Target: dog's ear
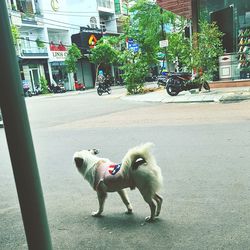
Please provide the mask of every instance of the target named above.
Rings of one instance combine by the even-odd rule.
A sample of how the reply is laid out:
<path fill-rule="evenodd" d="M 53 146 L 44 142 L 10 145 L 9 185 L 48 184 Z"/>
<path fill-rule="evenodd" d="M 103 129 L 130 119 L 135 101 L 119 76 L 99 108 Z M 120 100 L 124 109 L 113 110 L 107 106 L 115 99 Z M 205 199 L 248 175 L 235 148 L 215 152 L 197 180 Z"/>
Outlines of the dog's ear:
<path fill-rule="evenodd" d="M 97 149 L 90 149 L 89 151 L 93 154 L 95 155 L 99 153 L 99 150 Z"/>
<path fill-rule="evenodd" d="M 83 164 L 83 159 L 79 157 L 75 157 L 74 160 L 77 167 L 78 168 L 80 168 Z"/>
<path fill-rule="evenodd" d="M 95 154 L 99 154 L 99 150 L 97 149 L 92 149 L 94 154 L 97 155 Z"/>

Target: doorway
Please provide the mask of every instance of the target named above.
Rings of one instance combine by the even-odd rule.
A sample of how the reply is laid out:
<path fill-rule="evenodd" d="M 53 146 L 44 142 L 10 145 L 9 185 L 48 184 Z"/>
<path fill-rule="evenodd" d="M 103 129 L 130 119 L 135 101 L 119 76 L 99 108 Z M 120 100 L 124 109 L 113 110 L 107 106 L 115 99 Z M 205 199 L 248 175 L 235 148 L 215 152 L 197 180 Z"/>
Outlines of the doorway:
<path fill-rule="evenodd" d="M 33 69 L 29 69 L 30 78 L 31 82 L 31 87 L 33 92 L 36 88 L 37 87 L 39 87 L 40 86 L 39 81 L 40 77 L 39 76 L 39 69 L 37 68 L 31 68 Z"/>

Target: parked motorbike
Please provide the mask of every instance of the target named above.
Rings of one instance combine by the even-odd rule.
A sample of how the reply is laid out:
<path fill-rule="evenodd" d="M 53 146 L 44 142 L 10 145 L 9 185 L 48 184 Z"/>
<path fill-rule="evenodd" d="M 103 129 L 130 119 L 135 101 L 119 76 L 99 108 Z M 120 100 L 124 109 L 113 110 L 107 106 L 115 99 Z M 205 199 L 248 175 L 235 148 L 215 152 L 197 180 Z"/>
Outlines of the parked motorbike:
<path fill-rule="evenodd" d="M 32 91 L 32 95 L 38 95 L 42 94 L 42 88 L 41 90 L 40 86 L 36 85 L 38 86 L 35 86 L 35 88 L 33 92 Z"/>
<path fill-rule="evenodd" d="M 168 80 L 166 76 L 164 75 L 159 75 L 157 78 L 157 83 L 158 87 L 162 86 L 166 87 L 167 81 Z"/>
<path fill-rule="evenodd" d="M 78 90 L 85 90 L 85 84 L 81 83 L 79 83 L 76 79 L 75 81 L 75 89 Z"/>
<path fill-rule="evenodd" d="M 199 89 L 200 92 L 203 86 L 204 90 L 205 89 L 210 91 L 210 87 L 208 83 L 202 76 L 197 74 L 193 75 L 189 73 L 184 73 L 180 72 L 182 73 L 173 73 L 168 76 L 166 87 L 166 90 L 169 95 L 174 96 L 178 95 L 179 92 L 194 89 Z"/>
<path fill-rule="evenodd" d="M 103 93 L 108 92 L 106 93 L 111 94 L 111 89 L 110 85 L 104 82 L 105 83 L 99 83 L 98 87 L 97 88 L 97 92 L 100 97 Z"/>
<path fill-rule="evenodd" d="M 22 83 L 24 95 L 26 98 L 27 96 L 32 97 L 32 93 L 30 89 L 30 85 L 28 81 L 27 80 L 23 80 Z"/>
<path fill-rule="evenodd" d="M 48 89 L 50 93 L 65 93 L 66 91 L 66 90 L 63 84 L 59 83 L 58 84 L 56 83 L 51 84 L 53 85 L 48 86 Z"/>

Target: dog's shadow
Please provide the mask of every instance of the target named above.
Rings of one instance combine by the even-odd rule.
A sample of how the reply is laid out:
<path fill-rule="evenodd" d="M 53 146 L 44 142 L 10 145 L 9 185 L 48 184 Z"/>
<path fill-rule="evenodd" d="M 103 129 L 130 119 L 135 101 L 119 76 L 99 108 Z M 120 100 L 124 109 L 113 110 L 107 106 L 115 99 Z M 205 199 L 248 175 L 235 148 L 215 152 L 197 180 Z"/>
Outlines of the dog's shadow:
<path fill-rule="evenodd" d="M 99 217 L 91 217 L 91 220 L 93 220 L 93 223 L 96 223 L 96 225 L 102 228 L 104 227 L 125 229 L 124 230 L 135 228 L 135 226 L 140 226 L 153 225 L 158 224 L 162 222 L 160 218 L 156 218 L 153 222 L 147 222 L 145 221 L 145 217 L 143 217 L 137 214 L 114 213 L 114 214 L 103 215 Z"/>

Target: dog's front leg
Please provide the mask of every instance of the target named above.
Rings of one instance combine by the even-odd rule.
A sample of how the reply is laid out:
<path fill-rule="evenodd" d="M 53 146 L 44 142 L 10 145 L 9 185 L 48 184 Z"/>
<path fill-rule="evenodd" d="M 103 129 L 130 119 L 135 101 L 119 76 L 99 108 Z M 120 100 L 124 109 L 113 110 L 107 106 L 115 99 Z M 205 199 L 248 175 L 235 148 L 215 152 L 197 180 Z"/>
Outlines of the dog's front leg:
<path fill-rule="evenodd" d="M 107 193 L 98 191 L 97 192 L 99 204 L 99 208 L 98 211 L 92 212 L 92 216 L 94 217 L 98 217 L 101 216 L 102 213 L 104 208 L 104 203 L 107 196 Z"/>
<path fill-rule="evenodd" d="M 99 203 L 99 207 L 98 211 L 94 212 L 92 212 L 92 216 L 97 217 L 101 216 L 102 213 L 104 208 L 104 203 L 107 196 L 106 187 L 106 185 L 102 182 L 104 181 L 101 181 L 98 186 L 97 191 L 98 199 Z"/>

